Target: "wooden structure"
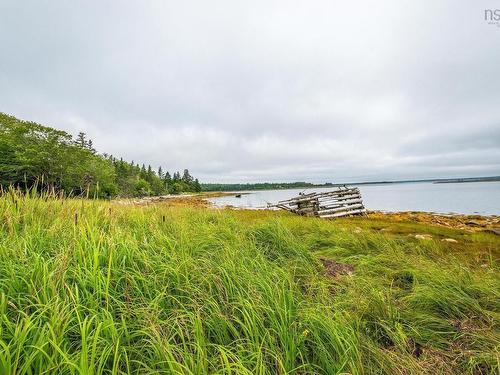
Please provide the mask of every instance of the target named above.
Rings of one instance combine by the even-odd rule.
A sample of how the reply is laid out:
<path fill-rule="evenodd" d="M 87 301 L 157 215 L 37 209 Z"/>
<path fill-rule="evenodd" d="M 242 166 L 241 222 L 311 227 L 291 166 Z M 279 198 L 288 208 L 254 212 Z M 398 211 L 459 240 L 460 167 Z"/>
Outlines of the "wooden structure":
<path fill-rule="evenodd" d="M 300 215 L 309 216 L 314 216 L 324 218 L 334 218 L 355 215 L 366 215 L 366 210 L 363 204 L 361 195 L 358 188 L 341 187 L 336 190 L 327 192 L 302 194 L 291 199 L 280 201 L 276 204 L 269 204 L 268 207 L 277 207 Z"/>

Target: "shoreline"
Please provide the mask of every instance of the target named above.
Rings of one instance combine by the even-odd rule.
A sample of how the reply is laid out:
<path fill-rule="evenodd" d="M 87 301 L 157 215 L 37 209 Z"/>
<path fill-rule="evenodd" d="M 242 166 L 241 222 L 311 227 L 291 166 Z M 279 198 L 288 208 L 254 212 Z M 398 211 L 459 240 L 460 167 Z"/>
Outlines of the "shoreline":
<path fill-rule="evenodd" d="M 392 211 L 368 210 L 368 217 L 347 217 L 334 220 L 364 220 L 373 221 L 380 220 L 398 223 L 415 223 L 438 226 L 453 229 L 463 230 L 469 232 L 488 232 L 500 235 L 500 215 L 459 214 L 457 213 L 442 213 L 419 211 Z M 279 209 L 248 207 L 240 207 L 228 205 L 224 206 L 219 206 L 209 201 L 209 198 L 234 195 L 234 193 L 226 192 L 203 192 L 197 193 L 156 197 L 148 197 L 137 199 L 117 200 L 113 202 L 120 205 L 146 206 L 160 204 L 170 207 L 191 207 L 233 211 L 266 212 L 286 213 Z"/>
<path fill-rule="evenodd" d="M 377 211 L 368 211 L 369 218 L 374 219 L 380 219 L 389 220 L 393 222 L 414 222 L 418 223 L 468 231 L 469 232 L 492 232 L 498 235 L 500 234 L 500 216 L 494 215 L 488 215 L 444 214 L 430 212 L 414 211 L 389 212 Z"/>
<path fill-rule="evenodd" d="M 220 184 L 229 187 L 239 185 L 244 186 L 240 189 L 220 190 L 210 190 L 202 191 L 207 193 L 216 192 L 227 192 L 231 193 L 244 192 L 249 192 L 275 190 L 313 189 L 320 188 L 333 188 L 345 186 L 383 185 L 403 184 L 420 183 L 442 184 L 465 183 L 492 182 L 500 182 L 500 176 L 490 176 L 486 177 L 476 177 L 454 178 L 419 179 L 415 180 L 385 180 L 377 181 L 357 182 L 335 183 L 316 184 L 297 186 L 287 186 L 292 183 L 268 183 L 271 184 L 275 184 L 278 186 L 272 187 L 246 187 L 245 184 Z M 247 185 L 254 185 L 265 184 L 267 183 L 250 183 Z M 207 185 L 211 185 L 209 182 Z"/>

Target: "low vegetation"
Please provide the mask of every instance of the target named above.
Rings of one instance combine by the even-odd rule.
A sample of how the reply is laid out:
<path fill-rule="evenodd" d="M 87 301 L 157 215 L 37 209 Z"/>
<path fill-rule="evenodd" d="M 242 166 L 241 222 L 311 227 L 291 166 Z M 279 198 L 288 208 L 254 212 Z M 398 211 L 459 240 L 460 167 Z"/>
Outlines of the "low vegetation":
<path fill-rule="evenodd" d="M 11 191 L 0 197 L 0 373 L 5 374 L 271 374 L 410 374 L 429 373 L 497 374 L 499 370 L 499 329 L 500 283 L 498 276 L 499 240 L 494 234 L 468 232 L 413 223 L 390 223 L 380 219 L 353 219 L 325 221 L 277 212 L 235 211 L 162 204 L 137 207 L 96 200 L 61 199 L 51 196 L 36 197 Z M 431 233 L 432 237 L 415 238 L 414 233 Z M 448 237 L 458 242 L 440 241 Z"/>

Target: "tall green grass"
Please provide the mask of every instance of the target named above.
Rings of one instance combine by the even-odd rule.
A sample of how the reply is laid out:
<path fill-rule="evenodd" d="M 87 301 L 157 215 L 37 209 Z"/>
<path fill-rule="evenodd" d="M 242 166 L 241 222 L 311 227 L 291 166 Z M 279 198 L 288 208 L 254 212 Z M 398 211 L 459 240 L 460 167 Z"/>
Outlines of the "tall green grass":
<path fill-rule="evenodd" d="M 491 235 L 470 240 L 488 249 L 488 256 L 472 262 L 438 241 L 419 241 L 358 228 L 364 221 L 323 221 L 273 213 L 237 212 L 206 209 L 122 206 L 111 202 L 60 199 L 53 196 L 24 195 L 11 191 L 0 197 L 0 374 L 8 374 L 371 374 L 448 373 L 497 374 L 499 370 L 499 326 L 500 284 L 498 276 L 498 240 Z M 355 266 L 353 274 L 326 275 L 321 258 Z"/>

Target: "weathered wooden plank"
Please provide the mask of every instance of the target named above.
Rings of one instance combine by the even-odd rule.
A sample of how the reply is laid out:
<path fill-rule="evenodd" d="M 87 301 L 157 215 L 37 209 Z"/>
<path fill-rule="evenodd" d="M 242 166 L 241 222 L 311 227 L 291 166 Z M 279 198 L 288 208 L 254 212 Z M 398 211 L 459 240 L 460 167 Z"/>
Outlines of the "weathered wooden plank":
<path fill-rule="evenodd" d="M 323 206 L 333 206 L 346 205 L 354 203 L 362 203 L 362 199 L 358 197 L 358 198 L 340 201 L 336 200 L 327 201 L 323 202 L 320 202 L 320 207 Z"/>
<path fill-rule="evenodd" d="M 361 196 L 360 193 L 348 193 L 350 194 L 346 194 L 337 196 L 325 196 L 317 198 L 317 199 L 321 201 L 330 200 L 340 200 L 349 199 L 353 197 L 359 197 Z"/>
<path fill-rule="evenodd" d="M 353 202 L 358 203 L 362 201 L 361 196 L 359 195 L 354 195 L 341 199 L 330 198 L 314 200 L 296 203 L 295 202 L 291 203 L 278 203 L 281 204 L 285 204 L 288 206 L 296 208 L 301 207 L 306 207 L 315 205 L 324 206 L 335 206 L 343 204 L 348 204 Z"/>
<path fill-rule="evenodd" d="M 318 201 L 322 201 L 322 202 L 331 200 L 335 201 L 339 201 L 347 199 L 355 198 L 359 198 L 362 196 L 359 194 L 347 194 L 349 195 L 339 196 L 329 196 L 317 198 Z"/>
<path fill-rule="evenodd" d="M 347 216 L 361 214 L 366 213 L 366 209 L 357 209 L 359 210 L 354 210 L 336 213 L 332 214 L 325 215 L 321 215 L 318 217 L 325 218 L 331 218 Z"/>
<path fill-rule="evenodd" d="M 331 192 L 319 193 L 313 193 L 306 195 L 304 195 L 293 198 L 286 200 L 280 201 L 277 203 L 297 203 L 307 201 L 312 199 L 310 198 L 318 199 L 325 198 L 323 197 L 335 196 L 342 197 L 346 195 L 353 194 L 359 194 L 359 189 L 355 188 L 355 189 Z"/>
<path fill-rule="evenodd" d="M 321 216 L 324 214 L 334 213 L 338 212 L 347 211 L 360 208 L 364 208 L 363 204 L 354 204 L 352 205 L 339 207 L 335 208 L 318 210 L 318 214 Z"/>

